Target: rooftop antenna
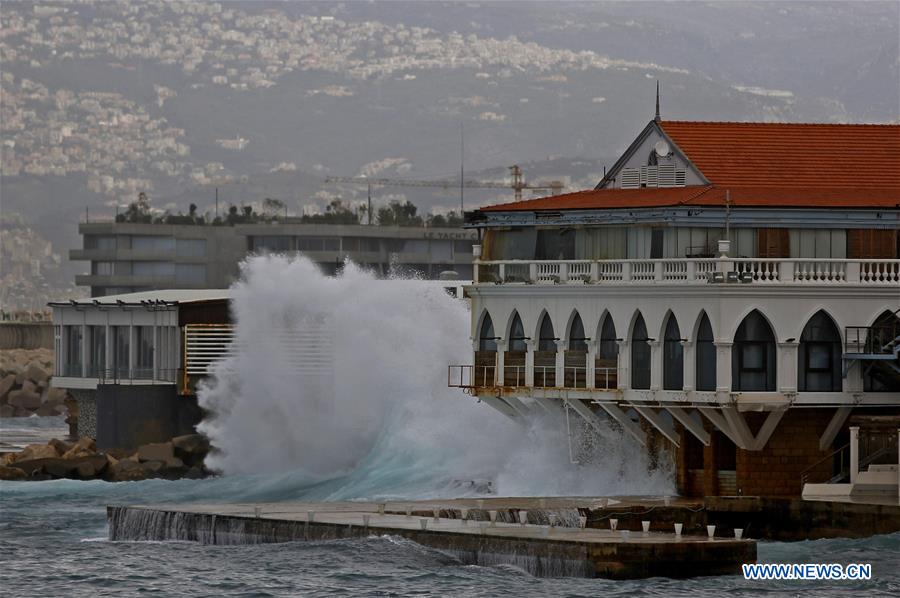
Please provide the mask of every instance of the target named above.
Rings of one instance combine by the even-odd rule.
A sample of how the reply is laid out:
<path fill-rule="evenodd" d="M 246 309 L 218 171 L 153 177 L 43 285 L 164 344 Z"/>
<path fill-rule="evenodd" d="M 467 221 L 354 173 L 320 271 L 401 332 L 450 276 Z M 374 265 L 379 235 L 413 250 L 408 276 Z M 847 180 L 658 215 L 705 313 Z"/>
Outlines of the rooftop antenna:
<path fill-rule="evenodd" d="M 464 212 L 464 127 L 462 121 L 460 123 L 460 216 L 462 219 Z"/>
<path fill-rule="evenodd" d="M 656 86 L 656 108 L 654 121 L 658 123 L 661 121 L 660 110 L 659 82 L 657 79 Z"/>

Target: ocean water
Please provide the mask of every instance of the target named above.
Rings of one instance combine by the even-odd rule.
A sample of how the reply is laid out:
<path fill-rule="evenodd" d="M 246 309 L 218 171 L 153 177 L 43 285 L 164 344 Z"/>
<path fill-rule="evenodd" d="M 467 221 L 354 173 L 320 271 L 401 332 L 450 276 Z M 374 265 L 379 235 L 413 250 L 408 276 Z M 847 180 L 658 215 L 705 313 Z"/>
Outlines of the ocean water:
<path fill-rule="evenodd" d="M 435 285 L 413 280 L 380 281 L 350 265 L 339 278 L 325 278 L 306 260 L 274 257 L 249 260 L 234 294 L 238 350 L 219 367 L 198 398 L 211 415 L 201 426 L 217 449 L 207 463 L 222 473 L 211 479 L 114 483 L 95 481 L 0 482 L 0 596 L 158 595 L 163 596 L 429 596 L 647 596 L 792 595 L 835 596 L 845 593 L 900 596 L 900 534 L 865 539 L 760 544 L 761 562 L 865 562 L 874 565 L 871 582 L 750 582 L 734 576 L 681 580 L 655 579 L 622 582 L 578 579 L 537 579 L 514 567 L 470 567 L 443 553 L 396 537 L 374 536 L 367 539 L 227 547 L 182 543 L 107 542 L 106 505 L 200 502 L 454 498 L 490 483 L 494 494 L 512 496 L 602 496 L 674 493 L 671 467 L 652 464 L 633 441 L 612 426 L 602 431 L 566 425 L 562 415 L 546 415 L 521 426 L 446 385 L 446 364 L 470 362 L 469 316 L 465 304 L 446 295 Z M 16 435 L 42 434 L 55 423 L 32 420 L 15 422 Z M 292 340 L 299 338 L 316 351 L 298 351 Z"/>

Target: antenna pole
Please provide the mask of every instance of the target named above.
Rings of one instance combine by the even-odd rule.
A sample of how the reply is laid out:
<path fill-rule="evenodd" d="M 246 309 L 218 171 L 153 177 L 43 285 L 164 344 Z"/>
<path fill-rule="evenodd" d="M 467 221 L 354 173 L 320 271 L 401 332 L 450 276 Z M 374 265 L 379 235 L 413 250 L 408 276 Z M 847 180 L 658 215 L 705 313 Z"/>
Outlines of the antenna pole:
<path fill-rule="evenodd" d="M 460 216 L 462 219 L 464 212 L 464 134 L 463 123 L 460 121 Z"/>
<path fill-rule="evenodd" d="M 215 191 L 215 216 L 217 219 L 219 215 L 218 194 L 218 189 L 216 186 Z"/>
<path fill-rule="evenodd" d="M 370 225 L 372 224 L 372 206 L 371 187 L 371 183 L 368 183 L 367 188 L 367 224 Z"/>
<path fill-rule="evenodd" d="M 656 86 L 656 108 L 654 121 L 658 122 L 662 121 L 661 120 L 660 109 L 659 86 L 659 82 L 657 79 Z"/>
<path fill-rule="evenodd" d="M 725 212 L 726 238 L 730 240 L 730 213 L 731 209 L 730 194 L 730 190 L 726 190 L 725 199 L 725 204 L 726 210 Z"/>

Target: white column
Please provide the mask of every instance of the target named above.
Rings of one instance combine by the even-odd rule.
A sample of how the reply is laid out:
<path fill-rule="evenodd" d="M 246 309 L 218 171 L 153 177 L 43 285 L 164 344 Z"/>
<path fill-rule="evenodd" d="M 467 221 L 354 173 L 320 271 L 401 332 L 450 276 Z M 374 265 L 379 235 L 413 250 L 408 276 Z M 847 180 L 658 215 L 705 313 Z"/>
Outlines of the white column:
<path fill-rule="evenodd" d="M 859 437 L 859 426 L 852 426 L 849 428 L 850 432 L 850 483 L 855 484 L 856 483 L 859 471 L 859 453 L 858 449 Z"/>
<path fill-rule="evenodd" d="M 694 342 L 685 340 L 682 344 L 684 349 L 683 354 L 683 363 L 684 367 L 683 378 L 683 387 L 686 392 L 690 392 L 694 390 L 696 383 L 696 346 Z"/>
<path fill-rule="evenodd" d="M 618 351 L 617 358 L 618 356 L 617 386 L 619 390 L 624 390 L 630 388 L 630 369 L 628 366 L 630 359 L 630 342 L 626 340 L 617 340 Z"/>
<path fill-rule="evenodd" d="M 526 349 L 525 374 L 525 385 L 528 387 L 534 387 L 534 348 L 535 342 L 531 339 L 525 339 Z"/>
<path fill-rule="evenodd" d="M 505 353 L 507 345 L 507 342 L 499 339 L 496 341 L 497 349 L 495 381 L 498 386 L 503 386 L 505 382 Z"/>
<path fill-rule="evenodd" d="M 663 359 L 662 342 L 658 340 L 652 341 L 646 341 L 651 350 L 650 361 L 651 366 L 650 379 L 650 389 L 657 392 L 662 387 Z"/>
<path fill-rule="evenodd" d="M 729 342 L 713 341 L 716 348 L 716 372 L 717 376 L 716 387 L 717 400 L 720 402 L 727 402 L 732 386 L 732 352 L 733 342 Z"/>
<path fill-rule="evenodd" d="M 82 345 L 81 358 L 81 378 L 87 377 L 88 346 L 88 341 L 86 319 L 86 312 L 83 312 L 83 322 L 81 325 L 81 341 Z"/>
<path fill-rule="evenodd" d="M 799 342 L 782 342 L 777 344 L 778 350 L 776 380 L 776 388 L 783 393 L 796 393 L 798 386 L 798 354 Z"/>
<path fill-rule="evenodd" d="M 565 380 L 565 352 L 568 347 L 568 340 L 557 340 L 555 342 L 557 349 L 556 351 L 555 386 L 560 387 L 564 386 Z"/>
<path fill-rule="evenodd" d="M 587 342 L 588 350 L 586 360 L 587 358 L 586 367 L 586 388 L 590 389 L 595 387 L 595 365 L 598 342 L 595 340 L 591 340 Z"/>

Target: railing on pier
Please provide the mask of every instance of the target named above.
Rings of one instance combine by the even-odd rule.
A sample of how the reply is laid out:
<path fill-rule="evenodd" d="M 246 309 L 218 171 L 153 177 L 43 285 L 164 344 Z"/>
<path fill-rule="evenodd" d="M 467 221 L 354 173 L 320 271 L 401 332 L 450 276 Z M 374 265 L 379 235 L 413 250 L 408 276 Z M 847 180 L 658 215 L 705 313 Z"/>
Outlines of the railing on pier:
<path fill-rule="evenodd" d="M 588 389 L 587 367 L 578 366 L 567 366 L 563 368 L 562 384 L 557 385 L 556 366 L 533 366 L 533 385 L 526 384 L 526 366 L 518 365 L 504 366 L 502 384 L 496 380 L 496 367 L 492 365 L 448 365 L 448 387 L 469 389 L 482 388 L 489 388 L 501 386 L 509 388 L 555 388 Z M 594 384 L 592 388 L 598 390 L 617 390 L 618 368 L 597 367 L 594 371 Z"/>
<path fill-rule="evenodd" d="M 178 379 L 182 369 L 167 369 L 147 367 L 119 367 L 117 368 L 91 368 L 88 377 L 97 378 L 99 384 L 131 384 L 136 383 L 159 384 L 174 384 Z"/>
<path fill-rule="evenodd" d="M 758 258 L 674 258 L 670 259 L 622 260 L 513 260 L 475 261 L 475 283 L 526 284 L 667 283 L 710 283 L 721 282 L 779 284 L 864 284 L 869 285 L 900 284 L 900 259 L 780 259 Z"/>

